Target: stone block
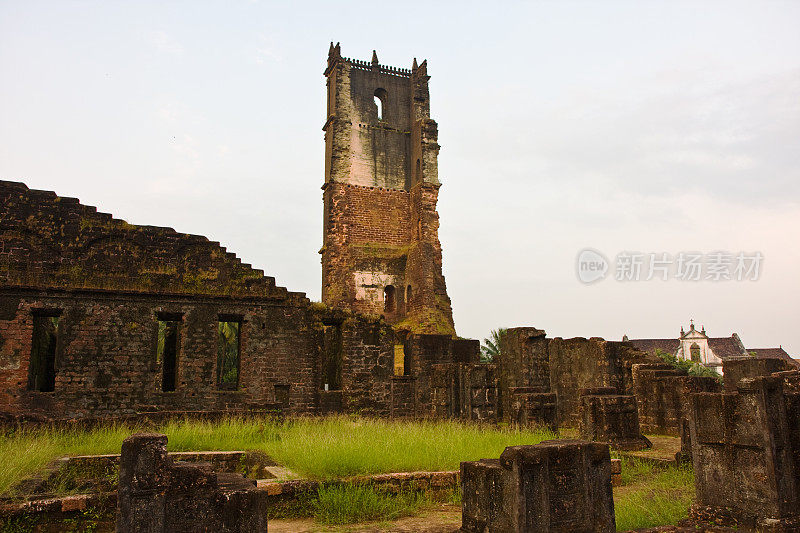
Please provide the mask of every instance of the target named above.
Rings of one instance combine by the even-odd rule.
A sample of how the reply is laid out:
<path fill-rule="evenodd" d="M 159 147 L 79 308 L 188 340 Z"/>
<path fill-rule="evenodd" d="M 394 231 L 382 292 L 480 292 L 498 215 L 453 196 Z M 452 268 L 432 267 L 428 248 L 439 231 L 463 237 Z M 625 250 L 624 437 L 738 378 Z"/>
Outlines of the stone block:
<path fill-rule="evenodd" d="M 793 366 L 789 362 L 782 359 L 748 356 L 734 357 L 725 359 L 723 363 L 723 384 L 725 392 L 736 392 L 738 384 L 741 379 L 768 375 L 777 372 L 793 370 Z"/>
<path fill-rule="evenodd" d="M 696 503 L 690 510 L 690 518 L 701 527 L 710 524 L 734 527 L 741 531 L 800 531 L 800 442 L 797 431 L 800 421 L 796 407 L 797 394 L 783 388 L 793 377 L 780 374 L 739 379 L 735 392 L 692 394 L 689 403 L 689 428 L 693 444 L 692 451 L 697 493 Z"/>
<path fill-rule="evenodd" d="M 637 450 L 651 447 L 650 441 L 640 433 L 636 396 L 613 394 L 613 389 L 599 388 L 582 390 L 581 401 L 580 434 L 582 439 L 609 443 L 611 447 L 624 450 Z"/>
<path fill-rule="evenodd" d="M 512 397 L 511 410 L 511 421 L 523 427 L 529 427 L 544 426 L 554 432 L 558 430 L 557 405 L 557 397 L 555 393 L 541 392 L 537 387 L 519 387 L 510 389 Z"/>
<path fill-rule="evenodd" d="M 209 463 L 185 463 L 173 461 L 166 453 L 167 436 L 159 434 L 138 433 L 129 437 L 123 442 L 120 463 L 118 497 L 117 532 L 122 533 L 140 532 L 144 533 L 209 531 L 239 533 L 267 530 L 266 502 L 267 494 L 263 491 L 257 491 L 255 482 L 240 475 L 227 473 L 216 474 Z"/>
<path fill-rule="evenodd" d="M 616 530 L 611 484 L 611 466 L 609 449 L 606 444 L 577 441 L 547 441 L 535 446 L 507 447 L 498 460 L 490 459 L 461 463 L 462 501 L 462 531 L 466 533 L 503 532 L 612 532 Z"/>

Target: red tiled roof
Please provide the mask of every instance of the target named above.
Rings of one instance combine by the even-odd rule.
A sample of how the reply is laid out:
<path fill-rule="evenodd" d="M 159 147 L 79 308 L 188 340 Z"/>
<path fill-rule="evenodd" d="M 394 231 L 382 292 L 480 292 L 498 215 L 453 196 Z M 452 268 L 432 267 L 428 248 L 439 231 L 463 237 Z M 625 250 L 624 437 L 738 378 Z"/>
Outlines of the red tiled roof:
<path fill-rule="evenodd" d="M 732 335 L 731 337 L 715 338 L 709 338 L 708 340 L 709 346 L 716 356 L 723 360 L 730 357 L 738 357 L 746 355 L 742 347 Z"/>
<path fill-rule="evenodd" d="M 659 350 L 666 353 L 674 355 L 677 351 L 680 344 L 679 339 L 630 339 L 629 342 L 633 344 L 638 349 L 647 353 L 655 354 L 656 350 Z"/>
<path fill-rule="evenodd" d="M 747 353 L 754 353 L 756 357 L 773 358 L 784 359 L 800 369 L 800 361 L 794 359 L 780 347 L 778 348 L 764 348 L 748 349 Z"/>

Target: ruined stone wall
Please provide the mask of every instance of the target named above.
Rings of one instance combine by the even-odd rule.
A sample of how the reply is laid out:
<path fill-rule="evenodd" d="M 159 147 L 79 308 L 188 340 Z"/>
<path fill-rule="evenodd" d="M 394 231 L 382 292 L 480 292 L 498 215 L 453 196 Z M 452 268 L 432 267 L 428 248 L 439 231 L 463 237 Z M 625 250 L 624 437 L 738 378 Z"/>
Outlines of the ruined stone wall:
<path fill-rule="evenodd" d="M 394 335 L 391 327 L 382 322 L 369 320 L 356 316 L 352 316 L 342 324 L 342 351 L 343 355 L 342 374 L 343 409 L 348 412 L 358 412 L 365 415 L 390 416 L 392 403 L 392 380 L 394 372 Z"/>
<path fill-rule="evenodd" d="M 611 479 L 611 463 L 608 445 L 596 442 L 559 440 L 543 442 L 535 446 L 519 446 L 507 447 L 498 459 L 483 459 L 479 461 L 461 463 L 462 511 L 462 531 L 466 533 L 503 532 L 516 533 L 539 532 L 616 532 Z"/>
<path fill-rule="evenodd" d="M 723 363 L 723 384 L 725 392 L 735 392 L 741 379 L 769 375 L 776 372 L 794 370 L 794 368 L 789 362 L 782 359 L 747 356 L 733 357 L 726 359 Z"/>
<path fill-rule="evenodd" d="M 600 338 L 577 338 L 569 339 L 553 338 L 548 345 L 551 390 L 558 396 L 559 414 L 559 423 L 575 427 L 579 422 L 580 390 L 585 388 L 612 387 L 621 394 L 631 394 L 633 388 L 631 369 L 632 363 L 647 361 L 649 356 L 636 350 L 626 343 L 607 341 Z"/>
<path fill-rule="evenodd" d="M 416 401 L 416 378 L 409 376 L 394 376 L 391 381 L 391 417 L 398 418 L 412 417 L 417 414 Z"/>
<path fill-rule="evenodd" d="M 432 365 L 430 382 L 431 386 L 431 408 L 430 415 L 437 418 L 457 418 L 476 421 L 495 421 L 498 416 L 498 392 L 496 372 L 496 366 L 491 364 L 446 363 Z"/>
<path fill-rule="evenodd" d="M 797 396 L 784 375 L 775 374 L 741 380 L 735 392 L 717 393 L 699 393 L 691 396 L 689 415 L 697 501 L 690 511 L 690 517 L 699 522 L 731 527 L 746 531 L 794 531 L 800 528 L 800 466 L 796 461 L 799 442 L 796 438 L 800 415 L 797 409 Z"/>
<path fill-rule="evenodd" d="M 0 409 L 7 416 L 76 417 L 104 417 L 158 411 L 283 409 L 293 412 L 344 411 L 385 416 L 391 414 L 394 337 L 392 328 L 378 318 L 311 305 L 301 292 L 292 294 L 204 237 L 181 234 L 170 229 L 132 225 L 50 192 L 30 190 L 21 183 L 0 182 L 1 215 L 0 230 Z M 52 355 L 54 382 L 51 388 L 29 384 L 34 343 L 34 322 L 44 315 L 57 319 Z M 238 382 L 218 385 L 219 322 L 240 322 Z M 163 386 L 167 379 L 158 346 L 159 320 L 176 324 L 175 391 Z M 332 390 L 324 392 L 326 382 Z"/>
<path fill-rule="evenodd" d="M 505 334 L 501 337 L 500 356 L 497 361 L 499 373 L 500 403 L 501 415 L 508 421 L 512 415 L 512 407 L 513 399 L 512 388 L 532 388 L 544 393 L 550 391 L 550 371 L 548 351 L 548 341 L 545 337 L 546 331 L 528 327 L 508 328 Z"/>
<path fill-rule="evenodd" d="M 655 358 L 637 350 L 630 343 L 607 341 L 599 338 L 547 339 L 545 331 L 530 327 L 508 328 L 501 341 L 501 354 L 498 360 L 500 405 L 502 418 L 508 422 L 520 416 L 520 407 L 524 404 L 546 403 L 551 401 L 551 397 L 515 399 L 515 395 L 546 394 L 555 394 L 558 407 L 558 424 L 577 427 L 580 419 L 580 401 L 579 390 L 587 388 L 610 387 L 622 394 L 633 394 L 633 380 L 632 367 L 635 363 L 654 362 Z M 543 421 L 551 425 L 549 418 Z"/>
<path fill-rule="evenodd" d="M 684 427 L 687 417 L 688 398 L 690 394 L 701 392 L 720 392 L 721 384 L 716 378 L 710 377 L 690 376 L 667 363 L 654 363 L 652 364 L 637 364 L 633 366 L 633 392 L 637 398 L 640 424 L 643 432 L 674 436 L 685 435 Z"/>
<path fill-rule="evenodd" d="M 478 389 L 497 388 L 492 368 L 489 374 L 483 374 L 481 369 L 488 365 L 477 365 L 479 354 L 480 344 L 477 340 L 461 339 L 454 339 L 447 335 L 410 334 L 406 337 L 404 349 L 410 364 L 409 374 L 415 376 L 416 406 L 419 414 L 458 417 L 472 410 L 472 405 L 464 407 L 461 399 L 472 394 L 473 388 Z M 489 404 L 483 403 L 480 411 L 497 409 L 491 406 L 495 394 L 484 391 L 482 395 L 476 392 L 475 405 L 477 409 L 480 397 L 486 398 Z"/>
<path fill-rule="evenodd" d="M 116 532 L 125 533 L 186 533 L 200 531 L 213 531 L 221 533 L 242 533 L 250 531 L 267 531 L 267 492 L 256 490 L 256 482 L 237 473 L 214 472 L 209 463 L 187 463 L 176 461 L 167 454 L 167 436 L 162 434 L 137 433 L 123 440 L 120 459 Z"/>
<path fill-rule="evenodd" d="M 77 199 L 61 197 L 50 191 L 31 190 L 22 183 L 0 181 L 0 284 L 7 286 L 20 286 L 104 289 L 159 293 L 273 298 L 298 302 L 306 299 L 302 293 L 288 293 L 285 288 L 275 286 L 274 279 L 242 262 L 218 243 L 201 236 L 179 233 L 170 228 L 132 225 L 79 203 Z"/>
<path fill-rule="evenodd" d="M 438 133 L 436 123 L 430 119 L 427 68 L 425 63 L 408 70 L 379 65 L 376 56 L 371 63 L 343 58 L 338 45 L 330 50 L 326 74 L 328 86 L 328 116 L 325 124 L 326 170 L 323 198 L 324 207 L 322 260 L 323 278 L 322 301 L 333 307 L 384 315 L 389 322 L 412 332 L 455 335 L 452 312 L 442 271 L 441 245 L 438 239 L 438 215 L 436 211 L 439 184 L 437 167 Z M 381 103 L 381 116 L 375 101 L 376 97 Z"/>
<path fill-rule="evenodd" d="M 287 388 L 289 410 L 310 413 L 315 407 L 317 344 L 305 309 L 275 303 L 194 297 L 143 295 L 93 291 L 73 292 L 39 291 L 4 288 L 0 294 L 4 309 L 13 311 L 0 317 L 0 410 L 14 414 L 36 414 L 49 417 L 106 416 L 161 410 L 221 410 L 237 408 L 265 409 L 281 403 L 275 392 Z M 60 312 L 56 353 L 54 392 L 27 390 L 33 332 L 33 314 L 41 310 Z M 239 384 L 236 390 L 220 390 L 217 385 L 218 322 L 220 315 L 241 317 Z M 165 312 L 181 317 L 175 391 L 162 393 L 162 368 L 157 359 L 158 315 Z"/>

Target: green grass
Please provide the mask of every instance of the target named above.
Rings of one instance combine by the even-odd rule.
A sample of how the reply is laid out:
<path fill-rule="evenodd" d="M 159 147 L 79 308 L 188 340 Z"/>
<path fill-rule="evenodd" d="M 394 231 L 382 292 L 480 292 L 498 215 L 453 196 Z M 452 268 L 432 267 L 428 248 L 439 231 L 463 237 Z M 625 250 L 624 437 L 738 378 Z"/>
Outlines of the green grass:
<path fill-rule="evenodd" d="M 615 489 L 615 512 L 617 529 L 621 531 L 667 525 L 673 525 L 687 516 L 687 511 L 695 495 L 693 473 L 690 467 L 685 466 L 660 468 L 643 461 L 623 459 L 622 470 L 622 486 Z"/>
<path fill-rule="evenodd" d="M 394 421 L 343 416 L 322 418 L 302 418 L 284 421 L 232 418 L 216 422 L 178 420 L 147 430 L 167 433 L 169 451 L 241 450 L 262 450 L 281 464 L 303 476 L 318 479 L 391 472 L 430 470 L 457 470 L 460 462 L 498 456 L 506 446 L 537 443 L 556 436 L 545 430 L 501 429 L 452 421 Z M 123 438 L 142 428 L 117 424 L 96 428 L 89 431 L 70 429 L 24 429 L 0 437 L 0 457 L 4 461 L 0 472 L 0 494 L 6 494 L 22 479 L 42 469 L 55 458 L 71 455 L 119 453 Z"/>
<path fill-rule="evenodd" d="M 316 521 L 324 524 L 335 525 L 381 520 L 388 521 L 415 514 L 419 509 L 434 504 L 427 493 L 406 491 L 395 494 L 388 494 L 363 485 L 344 485 L 346 486 L 324 487 L 320 488 L 316 497 L 311 502 L 311 510 Z"/>

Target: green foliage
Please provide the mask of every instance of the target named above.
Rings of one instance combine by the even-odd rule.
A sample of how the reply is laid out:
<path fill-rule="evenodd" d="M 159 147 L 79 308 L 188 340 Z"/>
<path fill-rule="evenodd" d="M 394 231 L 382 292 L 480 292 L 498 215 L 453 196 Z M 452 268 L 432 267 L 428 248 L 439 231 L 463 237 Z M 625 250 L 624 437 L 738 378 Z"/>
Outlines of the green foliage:
<path fill-rule="evenodd" d="M 694 498 L 694 475 L 689 466 L 671 467 L 662 469 L 642 461 L 623 459 L 622 470 L 622 485 L 615 495 L 615 513 L 617 529 L 621 531 L 675 524 L 687 516 L 687 511 Z"/>
<path fill-rule="evenodd" d="M 218 364 L 217 368 L 218 376 L 218 384 L 221 388 L 232 389 L 236 389 L 238 385 L 239 371 L 240 329 L 240 323 L 233 321 L 220 321 L 218 324 Z"/>
<path fill-rule="evenodd" d="M 433 421 L 396 421 L 360 418 L 356 416 L 337 416 L 324 418 L 302 418 L 283 421 L 251 418 L 247 419 L 233 417 L 216 422 L 178 420 L 148 428 L 133 425 L 113 424 L 88 430 L 77 429 L 27 428 L 0 437 L 0 457 L 4 458 L 4 468 L 0 470 L 0 494 L 8 493 L 20 480 L 42 470 L 51 461 L 62 456 L 119 453 L 123 439 L 135 432 L 144 430 L 162 432 L 169 436 L 169 451 L 242 450 L 260 450 L 299 475 L 317 479 L 406 471 L 458 470 L 460 462 L 499 456 L 506 446 L 536 443 L 557 437 L 549 431 L 511 428 L 501 429 L 449 420 Z"/>
<path fill-rule="evenodd" d="M 482 345 L 480 349 L 481 353 L 481 362 L 491 362 L 501 353 L 500 348 L 501 339 L 506 332 L 508 328 L 499 328 L 490 332 L 490 338 L 484 338 Z"/>
<path fill-rule="evenodd" d="M 380 520 L 392 520 L 413 514 L 419 509 L 432 503 L 425 492 L 402 491 L 396 494 L 391 494 L 377 490 L 369 486 L 352 484 L 354 485 L 323 486 L 319 490 L 317 496 L 311 503 L 313 515 L 317 521 L 326 524 L 335 525 Z"/>
<path fill-rule="evenodd" d="M 655 355 L 667 363 L 678 369 L 686 371 L 689 375 L 693 376 L 714 377 L 718 379 L 722 379 L 718 373 L 702 364 L 679 358 L 673 354 L 668 353 L 656 348 Z"/>

